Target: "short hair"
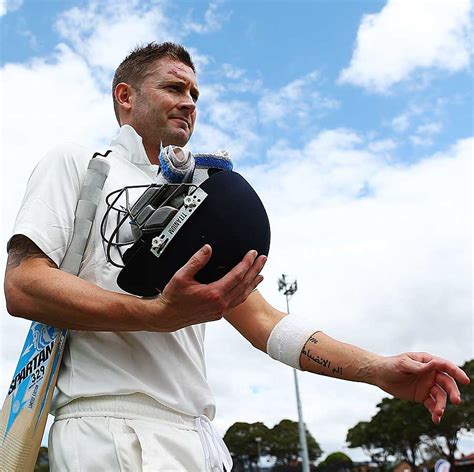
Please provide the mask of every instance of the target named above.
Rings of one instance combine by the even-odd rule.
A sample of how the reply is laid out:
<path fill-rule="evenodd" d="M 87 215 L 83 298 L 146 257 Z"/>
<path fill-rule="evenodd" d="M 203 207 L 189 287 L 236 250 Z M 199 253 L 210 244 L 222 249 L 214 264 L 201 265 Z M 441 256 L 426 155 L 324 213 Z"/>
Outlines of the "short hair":
<path fill-rule="evenodd" d="M 151 42 L 144 46 L 140 45 L 135 47 L 116 69 L 112 84 L 112 93 L 114 110 L 117 120 L 120 125 L 118 104 L 115 97 L 115 89 L 118 84 L 123 82 L 128 84 L 137 90 L 141 87 L 142 83 L 148 72 L 150 67 L 158 60 L 162 58 L 170 58 L 189 66 L 195 72 L 195 67 L 188 51 L 182 46 L 178 44 L 170 42 L 159 43 Z"/>

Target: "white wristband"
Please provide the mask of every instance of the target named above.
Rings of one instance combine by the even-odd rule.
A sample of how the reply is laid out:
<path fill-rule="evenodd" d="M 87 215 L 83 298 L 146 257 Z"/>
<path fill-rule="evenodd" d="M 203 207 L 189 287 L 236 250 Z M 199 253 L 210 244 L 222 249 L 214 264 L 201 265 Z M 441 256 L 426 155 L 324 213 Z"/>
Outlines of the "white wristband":
<path fill-rule="evenodd" d="M 275 326 L 270 334 L 267 343 L 267 353 L 272 358 L 297 369 L 301 370 L 299 361 L 302 350 L 311 335 L 318 331 L 310 320 L 304 319 L 300 319 L 296 316 L 292 315 L 288 315 L 281 319 Z"/>

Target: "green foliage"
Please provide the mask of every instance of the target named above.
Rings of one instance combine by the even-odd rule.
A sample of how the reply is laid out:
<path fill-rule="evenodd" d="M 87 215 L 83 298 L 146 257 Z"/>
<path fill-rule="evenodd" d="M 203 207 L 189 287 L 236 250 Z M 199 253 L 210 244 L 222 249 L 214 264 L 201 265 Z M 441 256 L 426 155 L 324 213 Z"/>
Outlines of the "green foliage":
<path fill-rule="evenodd" d="M 261 437 L 260 450 L 262 455 L 269 454 L 277 457 L 278 463 L 285 464 L 297 458 L 299 454 L 299 440 L 298 423 L 287 419 L 284 419 L 270 430 L 261 422 L 251 424 L 247 423 L 239 422 L 233 424 L 224 435 L 224 440 L 234 458 L 236 463 L 240 466 L 245 466 L 256 462 L 258 458 L 258 448 L 256 438 Z M 306 436 L 309 456 L 310 460 L 314 460 L 321 456 L 322 451 L 313 436 L 306 429 Z"/>
<path fill-rule="evenodd" d="M 385 464 L 389 455 L 393 455 L 402 459 L 413 465 L 421 452 L 422 437 L 428 426 L 429 415 L 425 413 L 423 406 L 394 398 L 393 399 L 385 398 L 377 405 L 379 410 L 369 422 L 361 422 L 349 430 L 346 439 L 350 447 L 362 447 L 376 463 Z"/>
<path fill-rule="evenodd" d="M 224 436 L 224 440 L 235 461 L 237 466 L 246 467 L 258 460 L 258 444 L 255 438 L 261 438 L 260 443 L 260 448 L 261 454 L 266 454 L 269 448 L 269 444 L 270 430 L 261 422 L 254 423 L 236 422 L 227 431 Z"/>
<path fill-rule="evenodd" d="M 287 419 L 284 419 L 271 429 L 271 433 L 270 454 L 277 457 L 277 461 L 280 463 L 286 463 L 297 458 L 299 455 L 299 436 L 298 423 Z M 308 450 L 308 454 L 310 461 L 315 460 L 321 456 L 322 452 L 319 445 L 309 431 L 306 428 L 306 438 Z"/>
<path fill-rule="evenodd" d="M 338 464 L 352 464 L 352 459 L 344 453 L 342 452 L 335 452 L 330 454 L 318 465 L 321 466 L 331 465 Z"/>

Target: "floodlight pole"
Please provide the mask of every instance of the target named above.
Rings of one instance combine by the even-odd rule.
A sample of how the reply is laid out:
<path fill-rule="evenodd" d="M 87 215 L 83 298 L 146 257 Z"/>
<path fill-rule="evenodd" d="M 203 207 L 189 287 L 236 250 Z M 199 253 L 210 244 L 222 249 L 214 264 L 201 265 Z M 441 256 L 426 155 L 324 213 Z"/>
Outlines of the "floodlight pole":
<path fill-rule="evenodd" d="M 302 472 L 310 472 L 308 451 L 301 403 L 296 369 L 293 369 L 298 416 L 299 434 L 299 440 L 300 452 L 302 459 Z M 288 315 L 290 315 L 289 300 L 297 290 L 297 280 L 291 281 L 288 280 L 286 275 L 282 273 L 282 277 L 278 281 L 278 289 L 285 295 Z"/>

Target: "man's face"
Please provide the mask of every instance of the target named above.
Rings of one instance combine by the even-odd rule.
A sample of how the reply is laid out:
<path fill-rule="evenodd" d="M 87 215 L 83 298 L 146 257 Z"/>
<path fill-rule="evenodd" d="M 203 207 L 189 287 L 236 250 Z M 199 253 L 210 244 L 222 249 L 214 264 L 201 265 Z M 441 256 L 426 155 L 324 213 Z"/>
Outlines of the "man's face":
<path fill-rule="evenodd" d="M 160 148 L 160 141 L 164 146 L 171 145 L 184 146 L 190 138 L 193 131 L 196 118 L 196 104 L 199 93 L 194 72 L 189 66 L 168 58 L 158 59 L 150 69 L 133 101 L 129 122 L 142 138 L 147 152 L 158 153 Z"/>

